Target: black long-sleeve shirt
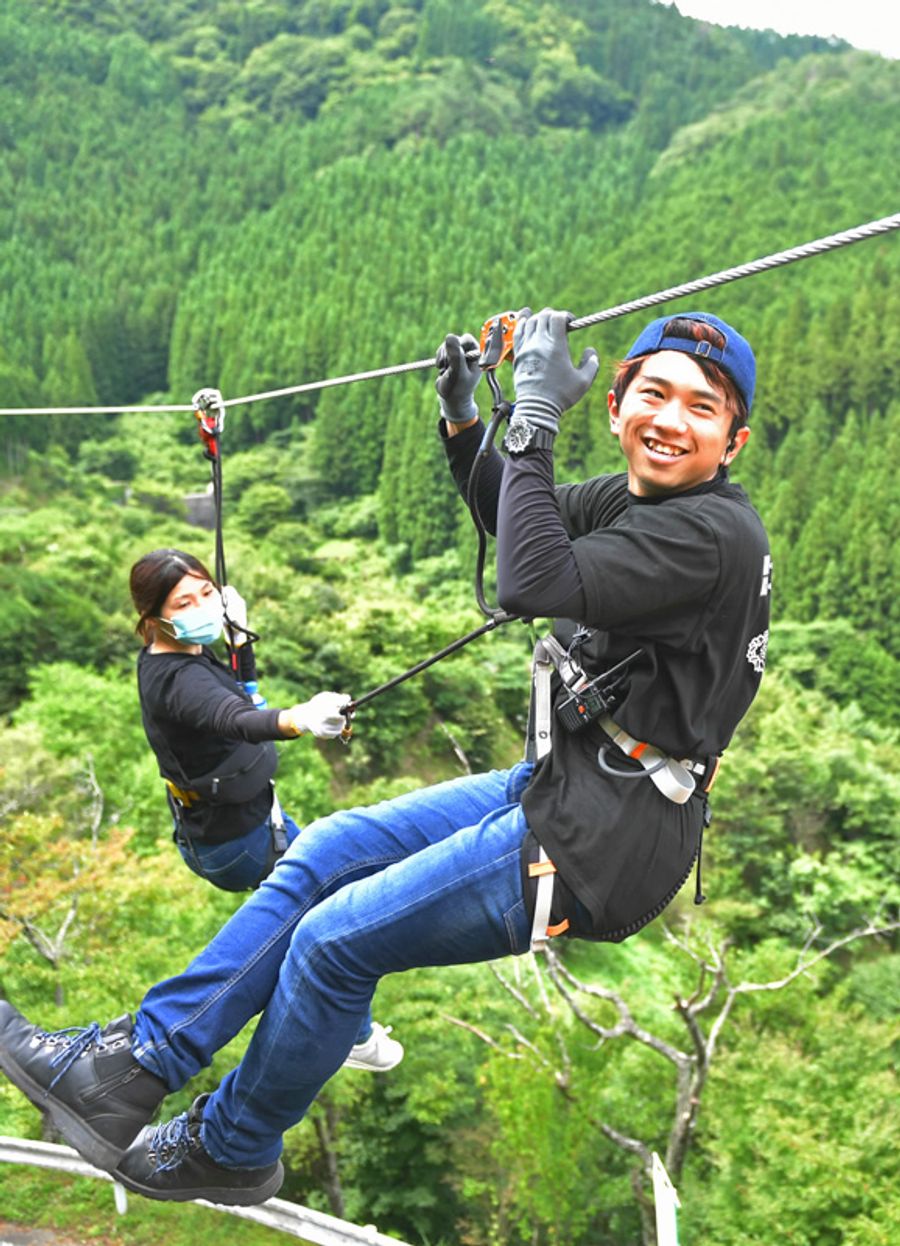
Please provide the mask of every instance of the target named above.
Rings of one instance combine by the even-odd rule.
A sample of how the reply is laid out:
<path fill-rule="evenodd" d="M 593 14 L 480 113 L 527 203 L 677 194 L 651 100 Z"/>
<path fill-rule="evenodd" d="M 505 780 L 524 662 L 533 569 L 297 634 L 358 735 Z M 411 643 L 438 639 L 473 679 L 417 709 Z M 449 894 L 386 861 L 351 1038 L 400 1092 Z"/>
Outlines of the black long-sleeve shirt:
<path fill-rule="evenodd" d="M 505 610 L 526 617 L 554 616 L 556 637 L 568 646 L 578 624 L 591 632 L 577 655 L 589 676 L 602 673 L 638 648 L 642 649 L 614 718 L 632 735 L 678 758 L 708 759 L 722 752 L 756 693 L 765 662 L 769 617 L 770 560 L 764 526 L 740 486 L 730 483 L 726 473 L 683 493 L 643 499 L 628 492 L 626 474 L 596 477 L 581 484 L 555 486 L 552 451 L 540 450 L 505 461 L 496 449 L 482 462 L 476 494 L 484 525 L 496 531 L 498 599 Z M 614 780 L 598 768 L 595 755 L 606 738 L 597 727 L 573 736 L 554 720 L 552 751 L 540 761 L 522 802 L 530 828 L 556 864 L 563 880 L 591 914 L 593 936 L 613 939 L 659 909 L 660 902 L 685 878 L 699 842 L 701 808 L 698 800 L 681 807 L 670 802 L 648 781 Z M 464 495 L 484 430 L 477 425 L 445 441 L 451 469 Z M 556 682 L 554 706 L 568 693 Z"/>
<path fill-rule="evenodd" d="M 561 522 L 559 501 L 555 492 L 552 453 L 538 450 L 528 456 L 528 471 L 515 481 L 516 499 L 514 506 L 503 503 L 511 478 L 504 471 L 505 460 L 493 446 L 478 464 L 476 500 L 486 531 L 497 537 L 497 587 L 499 604 L 510 613 L 525 617 L 581 617 L 586 605 L 580 573 L 569 536 Z M 464 498 L 468 497 L 469 477 L 480 446 L 483 429 L 476 425 L 446 441 L 452 474 Z M 620 504 L 624 505 L 624 488 Z M 515 558 L 506 553 L 515 551 Z"/>
<path fill-rule="evenodd" d="M 161 774 L 181 788 L 190 788 L 190 780 L 214 771 L 234 752 L 238 741 L 257 743 L 282 739 L 278 726 L 279 709 L 258 709 L 236 682 L 228 668 L 205 646 L 201 653 L 151 653 L 148 647 L 139 654 L 137 672 L 144 731 L 157 757 Z M 178 812 L 188 833 L 209 842 L 219 842 L 236 837 L 262 824 L 268 818 L 272 802 L 271 786 L 267 784 L 247 802 L 226 805 L 198 802 Z"/>

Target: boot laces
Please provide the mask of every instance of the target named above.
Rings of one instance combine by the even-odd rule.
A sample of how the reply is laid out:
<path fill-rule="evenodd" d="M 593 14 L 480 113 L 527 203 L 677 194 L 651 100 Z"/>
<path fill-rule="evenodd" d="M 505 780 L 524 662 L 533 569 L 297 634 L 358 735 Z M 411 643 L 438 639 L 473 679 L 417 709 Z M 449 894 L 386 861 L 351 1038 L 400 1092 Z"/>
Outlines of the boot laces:
<path fill-rule="evenodd" d="M 199 1135 L 200 1121 L 190 1112 L 186 1112 L 156 1127 L 148 1141 L 148 1155 L 156 1170 L 161 1172 L 173 1169 L 193 1150 L 200 1146 Z"/>
<path fill-rule="evenodd" d="M 71 1067 L 75 1061 L 95 1047 L 99 1050 L 104 1048 L 99 1023 L 93 1022 L 85 1027 L 70 1027 L 54 1032 L 39 1032 L 36 1038 L 51 1047 L 59 1047 L 49 1062 L 51 1068 L 60 1067 L 50 1084 L 50 1090 Z"/>

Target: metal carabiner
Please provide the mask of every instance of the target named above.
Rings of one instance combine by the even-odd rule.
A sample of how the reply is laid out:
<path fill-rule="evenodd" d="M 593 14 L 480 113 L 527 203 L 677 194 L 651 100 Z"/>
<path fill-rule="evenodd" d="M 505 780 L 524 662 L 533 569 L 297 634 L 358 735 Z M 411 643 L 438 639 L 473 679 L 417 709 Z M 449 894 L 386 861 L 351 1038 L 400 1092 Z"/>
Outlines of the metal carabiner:
<path fill-rule="evenodd" d="M 221 392 L 214 388 L 204 388 L 197 391 L 192 398 L 194 413 L 199 425 L 198 431 L 205 448 L 206 456 L 211 459 L 218 458 L 218 439 L 224 427 L 225 415 L 224 401 Z"/>
<path fill-rule="evenodd" d="M 488 318 L 482 326 L 479 345 L 480 346 L 479 365 L 486 374 L 493 398 L 493 413 L 498 413 L 505 402 L 499 382 L 496 376 L 496 369 L 505 360 L 513 357 L 513 338 L 517 317 L 515 312 L 507 311 Z M 508 414 L 508 410 L 504 410 L 504 414 Z"/>

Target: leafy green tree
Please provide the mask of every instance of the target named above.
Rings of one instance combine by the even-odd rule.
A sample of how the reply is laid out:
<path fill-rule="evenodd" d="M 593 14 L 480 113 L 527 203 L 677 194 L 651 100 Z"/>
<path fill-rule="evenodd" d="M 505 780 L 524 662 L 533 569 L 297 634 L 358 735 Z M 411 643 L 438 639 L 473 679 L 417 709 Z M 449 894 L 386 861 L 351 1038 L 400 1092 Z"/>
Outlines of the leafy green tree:
<path fill-rule="evenodd" d="M 0 565 L 0 614 L 3 638 L 0 642 L 0 706 L 7 714 L 28 687 L 29 671 L 47 655 L 73 661 L 98 657 L 103 651 L 104 620 L 96 605 L 87 601 L 74 584 L 60 584 L 51 575 Z"/>
<path fill-rule="evenodd" d="M 43 383 L 44 405 L 91 405 L 97 403 L 97 395 L 89 362 L 83 346 L 76 334 L 70 331 L 62 340 L 47 339 L 45 345 L 45 371 Z"/>
<path fill-rule="evenodd" d="M 421 14 L 417 49 L 419 57 L 456 57 L 488 60 L 493 52 L 499 33 L 498 25 L 482 5 L 473 0 L 465 0 L 461 3 L 452 3 L 448 0 L 425 0 Z"/>
<path fill-rule="evenodd" d="M 769 929 L 797 936 L 803 924 L 818 918 L 831 930 L 851 925 L 897 900 L 896 821 L 898 795 L 894 738 L 862 715 L 856 705 L 836 706 L 771 672 L 763 682 L 761 692 L 728 751 L 712 799 L 714 821 L 703 848 L 708 890 L 721 887 L 728 897 L 746 905 L 743 918 L 734 915 L 733 930 L 747 932 L 763 919 Z M 778 738 L 778 749 L 768 749 L 765 742 Z"/>
<path fill-rule="evenodd" d="M 17 709 L 14 720 L 17 725 L 34 724 L 40 731 L 44 749 L 59 759 L 79 759 L 90 753 L 98 787 L 103 792 L 107 816 L 141 827 L 142 843 L 152 843 L 169 821 L 156 764 L 144 736 L 133 673 L 125 680 L 118 671 L 103 674 L 74 662 L 62 662 L 32 669 L 29 698 Z"/>
<path fill-rule="evenodd" d="M 889 1035 L 839 992 L 833 999 L 812 1001 L 808 1021 L 776 1031 L 774 1022 L 760 1018 L 740 1045 L 722 1053 L 720 1065 L 710 1083 L 707 1117 L 700 1132 L 701 1163 L 687 1172 L 681 1189 L 683 1237 L 688 1246 L 714 1238 L 724 1246 L 777 1236 L 810 1246 L 829 1243 L 887 1246 L 898 1211 L 896 1184 L 889 1173 L 897 1141 L 889 1104 L 894 1094 Z"/>
<path fill-rule="evenodd" d="M 174 87 L 174 76 L 166 58 L 157 54 L 146 40 L 129 30 L 111 40 L 107 83 L 133 105 L 146 104 L 154 99 L 170 95 Z"/>
<path fill-rule="evenodd" d="M 640 1019 L 622 990 L 577 975 L 551 946 L 539 960 L 554 995 L 542 982 L 542 976 L 495 970 L 517 1008 L 511 1041 L 477 1030 L 497 1054 L 490 1066 L 493 1084 L 489 1103 L 499 1131 L 494 1154 L 505 1157 L 504 1189 L 496 1204 L 494 1230 L 510 1241 L 530 1242 L 536 1225 L 550 1243 L 589 1240 L 589 1234 L 622 1232 L 626 1222 L 617 1211 L 590 1197 L 584 1183 L 604 1141 L 629 1158 L 631 1185 L 639 1213 L 640 1239 L 646 1246 L 657 1244 L 651 1184 L 653 1150 L 659 1150 L 672 1181 L 680 1184 L 701 1118 L 706 1091 L 736 1018 L 738 1001 L 777 999 L 774 1004 L 762 1003 L 756 1020 L 757 1042 L 765 1043 L 766 1019 L 782 1006 L 779 993 L 810 975 L 817 977 L 830 957 L 859 940 L 891 934 L 899 925 L 889 921 L 883 927 L 871 922 L 813 951 L 812 943 L 822 931 L 814 930 L 798 957 L 774 942 L 750 957 L 736 957 L 707 929 L 702 936 L 666 934 L 675 956 L 686 956 L 693 969 L 674 990 L 674 1004 L 667 1017 L 659 1003 Z M 878 1190 L 871 1199 L 847 1198 L 856 1183 L 843 1183 L 823 1200 L 816 1187 L 785 1214 L 785 1228 L 794 1233 L 812 1207 L 820 1234 L 843 1219 L 894 1201 L 885 1180 L 892 1130 L 888 1126 L 878 1139 Z M 756 1166 L 781 1176 L 780 1154 L 757 1123 L 751 1134 Z M 828 1138 L 818 1115 L 819 1092 L 812 1086 L 802 1096 L 816 1136 Z M 806 1018 L 793 1029 L 812 1030 L 820 1051 L 831 1049 L 835 1037 Z M 816 1172 L 821 1166 L 815 1143 L 799 1157 L 798 1172 Z M 889 1076 L 871 1079 L 881 1102 L 889 1091 Z M 847 1073 L 857 1065 L 858 1055 L 843 1050 L 840 1059 Z M 551 1157 L 562 1154 L 569 1157 L 562 1179 Z M 665 1066 L 670 1065 L 665 1101 L 658 1091 Z M 855 1159 L 868 1164 L 861 1132 Z M 588 1058 L 579 1028 L 594 1037 Z M 836 1112 L 851 1111 L 852 1091 Z M 884 1045 L 888 1036 L 875 1030 L 869 1037 Z M 887 1074 L 887 1053 L 883 1046 L 879 1067 Z M 771 1056 L 778 1061 L 780 1045 L 776 1038 Z M 805 1241 L 828 1240 L 812 1231 Z M 791 1136 L 782 1116 L 782 1137 Z M 619 1064 L 617 1077 L 610 1066 L 611 1058 Z M 672 1012 L 681 1024 L 673 1031 Z"/>
<path fill-rule="evenodd" d="M 531 85 L 531 102 L 540 121 L 553 126 L 588 126 L 596 130 L 624 120 L 631 110 L 630 98 L 619 86 L 603 80 L 591 67 L 579 65 L 569 49 L 555 49 L 543 56 L 539 62 Z"/>
<path fill-rule="evenodd" d="M 253 536 L 260 537 L 270 530 L 277 524 L 290 516 L 292 508 L 291 498 L 286 489 L 282 486 L 264 481 L 257 481 L 249 486 L 242 495 L 235 513 L 235 520 Z"/>

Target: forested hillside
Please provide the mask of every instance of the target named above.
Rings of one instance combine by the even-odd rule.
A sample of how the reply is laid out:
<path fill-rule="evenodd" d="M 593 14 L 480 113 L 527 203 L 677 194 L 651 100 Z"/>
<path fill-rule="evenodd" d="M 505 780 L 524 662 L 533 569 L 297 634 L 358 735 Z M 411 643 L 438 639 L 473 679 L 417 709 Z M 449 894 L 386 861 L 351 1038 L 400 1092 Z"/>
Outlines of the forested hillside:
<path fill-rule="evenodd" d="M 0 407 L 111 405 L 117 415 L 0 416 L 0 991 L 47 1025 L 115 1015 L 191 956 L 236 903 L 180 869 L 137 705 L 127 569 L 144 550 L 170 543 L 210 556 L 210 532 L 188 525 L 185 495 L 205 488 L 209 472 L 191 415 L 129 413 L 129 404 L 184 403 L 203 385 L 233 397 L 429 357 L 447 331 L 472 331 L 505 307 L 559 305 L 580 316 L 898 211 L 900 65 L 826 41 L 705 26 L 654 0 L 498 1 L 388 0 L 6 0 L 0 25 Z M 671 921 L 689 956 L 655 926 L 621 947 L 583 945 L 565 953 L 571 973 L 623 993 L 643 1023 L 672 1043 L 691 1044 L 670 1000 L 691 993 L 696 958 L 726 944 L 735 981 L 775 981 L 789 972 L 812 922 L 823 926 L 818 946 L 896 911 L 900 806 L 900 614 L 896 534 L 900 529 L 900 238 L 892 234 L 722 287 L 691 303 L 732 319 L 756 346 L 760 371 L 751 442 L 736 466 L 773 537 L 776 616 L 764 689 L 728 754 L 703 855 L 710 904 L 678 900 Z M 342 1073 L 289 1143 L 287 1196 L 434 1246 L 630 1246 L 642 1239 L 628 1156 L 609 1129 L 665 1152 L 676 1079 L 649 1050 L 583 1036 L 566 1008 L 546 1014 L 530 980 L 503 987 L 485 970 L 446 970 L 383 983 L 377 1003 L 409 1051 L 398 1070 L 382 1080 Z M 431 374 L 423 371 L 230 409 L 224 432 L 225 531 L 231 576 L 251 604 L 263 689 L 273 705 L 332 686 L 360 695 L 480 622 L 471 589 L 476 536 L 442 461 Z M 684 1243 L 887 1246 L 897 1219 L 894 1028 L 898 959 L 888 940 L 862 939 L 783 991 L 745 996 L 724 1029 L 679 1183 Z M 281 748 L 281 800 L 301 819 L 519 756 L 525 715 L 529 637 L 513 624 L 361 710 L 350 747 L 302 742 Z M 0 1214 L 31 1223 L 81 1223 L 135 1242 L 143 1230 L 113 1225 L 101 1189 L 0 1168 Z M 601 380 L 564 423 L 557 454 L 559 480 L 617 468 Z M 609 366 L 650 315 L 632 315 L 578 334 Z M 40 1118 L 3 1082 L 0 1133 L 39 1134 Z M 156 1211 L 175 1242 L 204 1233 L 202 1211 Z M 239 1038 L 208 1074 L 212 1087 L 242 1049 Z"/>

